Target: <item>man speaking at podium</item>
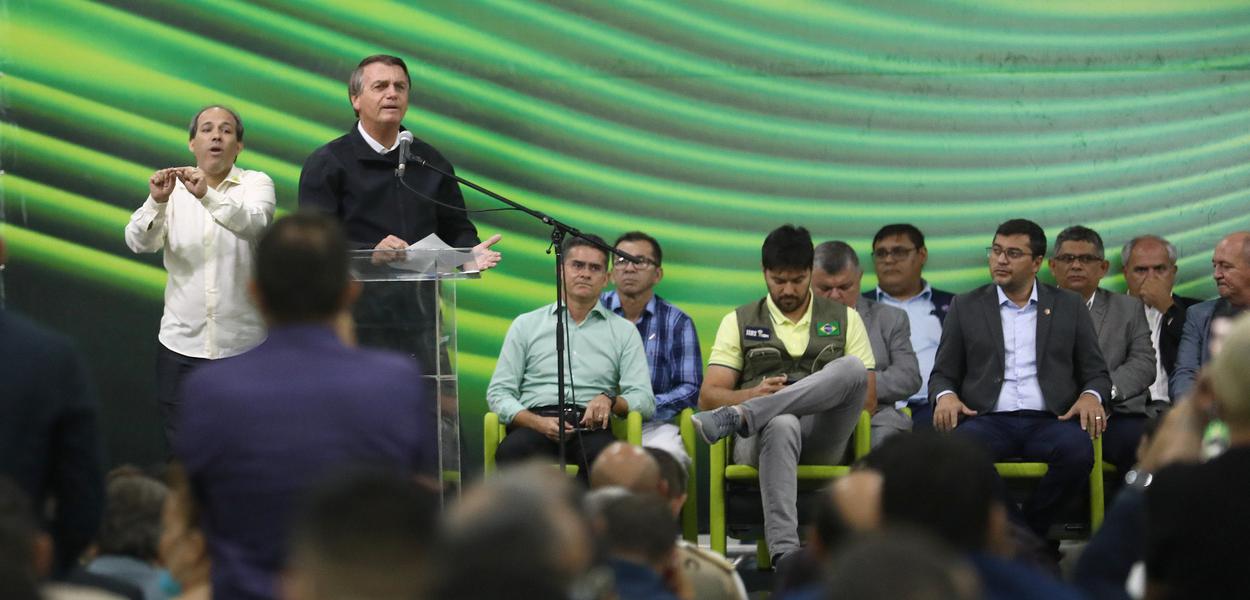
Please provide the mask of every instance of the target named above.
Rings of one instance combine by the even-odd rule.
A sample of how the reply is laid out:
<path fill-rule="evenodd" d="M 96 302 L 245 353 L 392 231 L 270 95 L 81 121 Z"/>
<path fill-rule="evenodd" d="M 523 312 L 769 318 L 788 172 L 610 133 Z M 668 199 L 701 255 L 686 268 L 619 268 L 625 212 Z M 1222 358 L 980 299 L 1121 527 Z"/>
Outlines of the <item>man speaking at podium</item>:
<path fill-rule="evenodd" d="M 412 141 L 408 156 L 420 156 L 441 171 L 454 173 L 452 165 L 432 146 L 411 136 L 401 125 L 408 107 L 411 82 L 405 62 L 396 56 L 378 54 L 364 58 L 349 77 L 349 99 L 359 121 L 349 132 L 314 151 L 304 163 L 299 184 L 299 206 L 329 215 L 342 222 L 352 249 L 403 250 L 433 233 L 450 246 L 475 248 L 479 270 L 489 269 L 497 264 L 501 255 L 489 248 L 501 239 L 497 234 L 481 244 L 474 224 L 469 220 L 458 182 L 435 171 L 401 159 L 404 137 Z M 430 370 L 438 355 L 430 344 L 437 332 L 430 326 L 438 312 L 436 290 L 433 285 L 417 285 L 415 294 L 408 286 L 367 285 L 354 312 L 358 340 L 363 344 L 401 350 L 417 358 Z M 397 166 L 407 165 L 401 174 Z"/>

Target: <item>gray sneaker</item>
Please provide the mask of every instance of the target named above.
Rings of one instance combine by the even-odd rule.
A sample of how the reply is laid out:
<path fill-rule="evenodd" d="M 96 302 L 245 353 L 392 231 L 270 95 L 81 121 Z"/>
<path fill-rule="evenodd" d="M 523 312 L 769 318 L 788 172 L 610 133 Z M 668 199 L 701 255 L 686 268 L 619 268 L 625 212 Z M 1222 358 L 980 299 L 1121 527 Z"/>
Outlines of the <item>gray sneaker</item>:
<path fill-rule="evenodd" d="M 709 445 L 713 444 L 719 440 L 735 433 L 741 425 L 742 421 L 740 413 L 731 406 L 724 406 L 711 411 L 696 413 L 692 418 L 693 424 L 700 437 Z"/>

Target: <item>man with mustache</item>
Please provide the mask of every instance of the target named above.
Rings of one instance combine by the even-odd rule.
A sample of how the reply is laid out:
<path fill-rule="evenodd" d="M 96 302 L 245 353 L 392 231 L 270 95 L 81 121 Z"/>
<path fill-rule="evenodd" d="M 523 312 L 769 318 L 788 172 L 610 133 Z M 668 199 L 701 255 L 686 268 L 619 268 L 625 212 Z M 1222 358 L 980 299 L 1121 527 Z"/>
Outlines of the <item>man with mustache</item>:
<path fill-rule="evenodd" d="M 787 562 L 799 548 L 797 509 L 797 464 L 804 463 L 835 464 L 841 461 L 860 414 L 869 385 L 868 371 L 876 366 L 865 325 L 856 311 L 841 303 L 812 293 L 810 288 L 814 256 L 811 237 L 807 229 L 787 224 L 769 233 L 762 247 L 762 267 L 768 295 L 739 307 L 721 320 L 706 371 L 698 405 L 705 411 L 694 416 L 695 428 L 707 444 L 737 433 L 733 450 L 734 462 L 758 467 L 767 544 L 776 561 Z"/>
<path fill-rule="evenodd" d="M 652 388 L 656 399 L 656 412 L 643 426 L 643 445 L 668 451 L 689 470 L 691 459 L 686 452 L 677 426 L 670 422 L 686 408 L 695 408 L 702 379 L 702 359 L 697 335 L 692 319 L 678 308 L 655 294 L 654 288 L 663 278 L 662 251 L 658 241 L 640 230 L 622 234 L 614 244 L 617 249 L 640 258 L 641 262 L 636 264 L 620 258 L 615 260 L 611 275 L 616 288 L 602 295 L 602 303 L 616 314 L 635 324 L 643 342 L 651 375 Z"/>
<path fill-rule="evenodd" d="M 1121 258 L 1128 295 L 1142 300 L 1156 355 L 1156 378 L 1149 389 L 1152 402 L 1171 402 L 1168 380 L 1175 367 L 1179 345 L 1183 332 L 1187 309 L 1201 300 L 1174 294 L 1177 269 L 1178 249 L 1166 239 L 1153 235 L 1143 235 L 1131 239 L 1122 247 Z"/>
<path fill-rule="evenodd" d="M 172 447 L 176 426 L 181 381 L 191 370 L 205 362 L 235 356 L 253 348 L 266 338 L 262 317 L 247 296 L 246 285 L 250 277 L 257 242 L 274 217 L 275 200 L 273 180 L 263 172 L 239 169 L 234 164 L 243 147 L 244 126 L 236 112 L 220 105 L 201 109 L 190 122 L 188 147 L 196 159 L 196 167 L 175 167 L 158 170 L 149 179 L 149 197 L 133 214 L 125 230 L 126 243 L 135 254 L 163 251 L 163 263 L 168 273 L 164 311 L 160 325 L 157 367 L 158 405 L 167 443 Z"/>
<path fill-rule="evenodd" d="M 1189 392 L 1201 367 L 1211 360 L 1212 352 L 1209 342 L 1213 323 L 1239 315 L 1250 306 L 1250 231 L 1240 231 L 1229 234 L 1218 243 L 1212 256 L 1213 274 L 1217 287 L 1219 298 L 1195 304 L 1187 310 L 1184 328 L 1177 354 L 1176 365 L 1170 379 L 1170 396 L 1179 401 Z"/>
<path fill-rule="evenodd" d="M 1022 218 L 1001 223 L 986 254 L 993 283 L 955 297 L 946 319 L 929 387 L 934 406 L 934 428 L 972 437 L 987 448 L 996 462 L 1012 459 L 1046 462 L 1050 468 L 1022 509 L 1025 522 L 1044 539 L 1055 511 L 1084 485 L 1094 461 L 1091 438 L 1101 435 L 1107 422 L 1102 400 L 1111 397 L 1111 380 L 1101 353 L 1089 311 L 1077 294 L 1038 282 L 1036 277 L 1046 254 L 1046 236 L 1040 226 Z"/>
<path fill-rule="evenodd" d="M 918 431 L 932 428 L 932 408 L 928 396 L 928 383 L 942 331 L 942 326 L 954 294 L 932 287 L 923 277 L 922 272 L 927 262 L 928 254 L 923 233 L 914 225 L 902 223 L 883 226 L 874 236 L 872 246 L 873 265 L 878 282 L 877 288 L 863 294 L 866 299 L 904 310 L 908 316 L 911 346 L 916 356 L 922 381 L 920 389 L 904 400 L 896 403 L 896 408 L 908 407 L 912 413 L 913 426 Z"/>
<path fill-rule="evenodd" d="M 1110 372 L 1112 382 L 1111 395 L 1106 404 L 1110 412 L 1103 441 L 1104 459 L 1126 472 L 1136 461 L 1137 447 L 1147 420 L 1157 414 L 1159 407 L 1150 396 L 1149 387 L 1156 376 L 1156 358 L 1144 309 L 1140 300 L 1126 295 L 1113 293 L 1097 287 L 1109 268 L 1101 236 L 1095 231 L 1079 224 L 1065 229 L 1057 236 L 1050 267 L 1059 287 L 1075 292 L 1081 296 L 1089 309 L 1103 357 Z"/>
<path fill-rule="evenodd" d="M 555 340 L 556 305 L 552 303 L 517 317 L 507 331 L 486 395 L 491 409 L 507 427 L 507 435 L 498 447 L 495 460 L 502 465 L 541 455 L 557 457 L 560 427 L 565 430 L 567 462 L 580 466 L 579 477 L 587 482 L 590 468 L 601 451 L 615 440 L 609 427 L 609 417 L 637 410 L 646 420 L 656 409 L 642 342 L 634 325 L 610 311 L 598 300 L 608 278 L 608 254 L 581 237 L 567 237 L 563 244 L 568 357 L 565 375 L 566 414 L 560 414 L 558 404 L 558 379 Z M 597 236 L 587 235 L 590 240 L 604 244 Z"/>

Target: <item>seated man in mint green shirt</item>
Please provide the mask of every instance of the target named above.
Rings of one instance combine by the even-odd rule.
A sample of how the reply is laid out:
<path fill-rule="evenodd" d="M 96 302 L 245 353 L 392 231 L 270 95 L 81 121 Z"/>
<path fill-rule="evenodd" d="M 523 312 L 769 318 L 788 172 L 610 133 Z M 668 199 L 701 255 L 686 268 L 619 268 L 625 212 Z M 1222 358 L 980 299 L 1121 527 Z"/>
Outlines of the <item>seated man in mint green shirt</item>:
<path fill-rule="evenodd" d="M 559 419 L 554 304 L 518 316 L 509 328 L 486 395 L 490 407 L 507 426 L 508 433 L 496 452 L 496 461 L 501 465 L 540 456 L 557 456 L 559 427 L 565 427 L 567 462 L 580 466 L 579 477 L 586 478 L 597 455 L 614 440 L 609 425 L 610 416 L 637 411 L 646 419 L 656 410 L 644 348 L 634 325 L 610 311 L 598 301 L 608 278 L 608 255 L 582 238 L 570 237 L 564 243 L 565 296 L 568 312 L 566 341 L 571 362 L 565 368 L 566 406 L 576 412 L 575 420 Z"/>

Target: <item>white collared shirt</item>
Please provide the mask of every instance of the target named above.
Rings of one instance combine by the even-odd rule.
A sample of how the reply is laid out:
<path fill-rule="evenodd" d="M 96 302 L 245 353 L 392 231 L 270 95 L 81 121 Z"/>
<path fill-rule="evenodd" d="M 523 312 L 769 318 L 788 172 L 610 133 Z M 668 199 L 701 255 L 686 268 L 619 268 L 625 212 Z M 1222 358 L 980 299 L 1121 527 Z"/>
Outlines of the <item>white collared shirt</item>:
<path fill-rule="evenodd" d="M 1002 386 L 993 412 L 1009 412 L 1023 410 L 1045 411 L 1046 407 L 1038 376 L 1038 363 L 1036 351 L 1038 308 L 1038 283 L 1034 281 L 1030 296 L 1024 307 L 1020 307 L 1008 298 L 1001 287 L 996 287 L 1003 335 L 1004 359 L 1004 369 Z"/>
<path fill-rule="evenodd" d="M 1156 363 L 1156 378 L 1149 388 L 1150 397 L 1151 401 L 1170 401 L 1169 390 L 1169 378 L 1162 362 L 1162 357 L 1159 351 L 1164 314 L 1151 306 L 1145 305 L 1145 314 L 1151 333 L 1151 342 L 1155 349 Z"/>
<path fill-rule="evenodd" d="M 198 199 L 178 181 L 167 203 L 156 203 L 151 196 L 133 214 L 125 230 L 126 244 L 136 253 L 164 251 L 163 262 L 168 274 L 165 292 L 165 304 L 158 339 L 168 349 L 189 357 L 216 359 L 237 355 L 259 344 L 265 338 L 265 328 L 260 315 L 248 296 L 245 285 L 251 276 L 256 243 L 272 220 L 275 208 L 274 186 L 270 177 L 260 171 L 247 171 L 234 167 L 223 182 Z"/>
<path fill-rule="evenodd" d="M 400 145 L 400 140 L 398 136 L 392 146 L 388 148 L 384 146 L 372 137 L 370 135 L 363 127 L 360 121 L 358 121 L 358 131 L 369 146 L 376 152 L 380 154 L 385 154 L 396 149 Z"/>

